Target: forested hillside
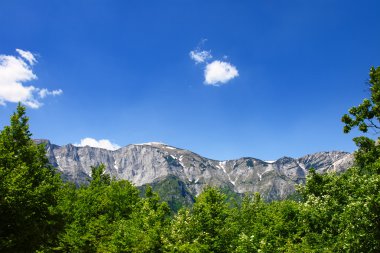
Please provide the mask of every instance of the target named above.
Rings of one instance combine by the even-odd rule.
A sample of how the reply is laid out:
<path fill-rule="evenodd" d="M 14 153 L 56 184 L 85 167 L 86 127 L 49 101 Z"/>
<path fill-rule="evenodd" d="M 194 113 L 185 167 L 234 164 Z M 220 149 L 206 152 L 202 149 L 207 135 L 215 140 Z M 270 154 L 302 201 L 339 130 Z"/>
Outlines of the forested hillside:
<path fill-rule="evenodd" d="M 340 174 L 319 174 L 312 170 L 307 178 L 305 186 L 299 186 L 297 200 L 289 200 L 266 202 L 257 193 L 246 194 L 241 202 L 227 201 L 227 196 L 221 189 L 207 188 L 196 198 L 193 206 L 179 210 L 176 214 L 171 213 L 168 204 L 160 199 L 150 186 L 144 190 L 145 194 L 141 197 L 138 189 L 126 180 L 116 180 L 105 174 L 103 165 L 92 168 L 90 183 L 78 186 L 63 182 L 54 168 L 49 164 L 43 144 L 37 145 L 32 141 L 24 106 L 19 105 L 10 122 L 0 133 L 0 252 L 227 252 L 380 252 L 380 152 L 379 139 L 375 140 L 363 136 L 353 139 L 359 148 L 355 153 L 355 166 Z M 343 116 L 344 132 L 349 132 L 356 127 L 365 134 L 370 129 L 378 130 L 380 115 L 380 67 L 370 69 L 370 84 L 371 96 L 356 107 L 351 108 L 348 114 Z"/>

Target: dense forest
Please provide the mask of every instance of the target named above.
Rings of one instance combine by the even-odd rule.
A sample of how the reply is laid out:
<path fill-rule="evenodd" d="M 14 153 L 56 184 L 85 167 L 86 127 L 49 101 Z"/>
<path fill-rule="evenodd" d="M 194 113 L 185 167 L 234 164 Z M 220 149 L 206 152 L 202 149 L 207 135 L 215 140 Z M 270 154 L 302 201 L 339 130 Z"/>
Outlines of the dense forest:
<path fill-rule="evenodd" d="M 19 104 L 8 125 L 0 132 L 0 252 L 7 252 L 380 252 L 380 150 L 379 139 L 374 140 L 364 136 L 353 139 L 359 149 L 355 153 L 355 165 L 342 174 L 319 174 L 311 170 L 305 185 L 298 187 L 298 195 L 291 199 L 266 203 L 257 193 L 248 194 L 240 201 L 234 201 L 222 189 L 208 188 L 197 197 L 192 207 L 183 207 L 176 213 L 149 187 L 145 188 L 143 196 L 137 188 L 128 181 L 116 180 L 104 173 L 104 165 L 92 168 L 92 179 L 88 184 L 77 186 L 61 180 L 60 176 L 48 162 L 43 145 L 36 145 L 32 140 L 25 108 Z M 370 97 L 342 117 L 346 134 L 356 127 L 363 132 L 380 130 L 380 67 L 370 69 Z"/>

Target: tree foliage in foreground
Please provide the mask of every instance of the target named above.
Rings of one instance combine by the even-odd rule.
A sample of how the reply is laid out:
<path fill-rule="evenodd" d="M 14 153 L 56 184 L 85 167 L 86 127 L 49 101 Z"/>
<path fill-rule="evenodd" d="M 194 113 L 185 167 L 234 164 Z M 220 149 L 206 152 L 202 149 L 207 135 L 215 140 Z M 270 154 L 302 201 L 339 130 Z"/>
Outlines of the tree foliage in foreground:
<path fill-rule="evenodd" d="M 57 193 L 61 185 L 60 177 L 55 174 L 53 167 L 49 164 L 43 145 L 37 145 L 32 141 L 28 123 L 28 119 L 25 115 L 25 108 L 19 105 L 16 112 L 11 117 L 10 126 L 6 126 L 0 133 L 0 251 L 17 252 L 32 251 L 43 245 L 51 243 L 59 229 L 60 220 L 58 215 L 52 211 L 53 207 L 57 205 Z"/>
<path fill-rule="evenodd" d="M 355 153 L 355 166 L 344 173 L 338 174 L 330 173 L 321 175 L 311 170 L 304 186 L 299 186 L 297 201 L 291 200 L 276 201 L 269 203 L 263 201 L 259 194 L 247 194 L 242 201 L 231 204 L 223 190 L 209 187 L 197 197 L 194 206 L 183 208 L 172 217 L 167 203 L 160 200 L 157 194 L 149 186 L 145 190 L 145 196 L 141 197 L 138 189 L 127 181 L 115 181 L 104 173 L 106 168 L 100 165 L 92 169 L 92 179 L 89 184 L 78 187 L 62 182 L 48 163 L 42 146 L 35 145 L 31 139 L 24 107 L 18 106 L 17 111 L 11 118 L 11 124 L 3 129 L 0 134 L 0 251 L 5 252 L 105 252 L 324 252 L 380 252 L 380 153 L 379 142 L 363 136 L 354 139 L 359 148 Z M 355 127 L 364 132 L 371 128 L 379 129 L 380 109 L 380 68 L 370 70 L 371 97 L 360 105 L 349 110 L 349 114 L 343 116 L 342 120 L 345 124 L 344 131 L 348 132 Z"/>

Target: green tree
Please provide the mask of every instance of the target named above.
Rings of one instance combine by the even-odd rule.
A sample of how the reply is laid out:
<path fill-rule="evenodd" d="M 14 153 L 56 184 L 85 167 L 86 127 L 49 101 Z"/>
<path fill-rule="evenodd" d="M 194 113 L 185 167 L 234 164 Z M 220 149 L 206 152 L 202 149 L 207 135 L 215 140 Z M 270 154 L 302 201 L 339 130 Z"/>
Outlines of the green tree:
<path fill-rule="evenodd" d="M 349 109 L 349 114 L 345 114 L 342 118 L 342 122 L 345 124 L 343 129 L 345 133 L 349 133 L 352 129 L 357 127 L 361 132 L 366 133 L 369 129 L 373 129 L 375 133 L 379 133 L 380 127 L 380 67 L 375 68 L 371 67 L 369 75 L 370 95 L 369 99 L 365 98 L 360 105 Z M 380 152 L 379 139 L 373 140 L 367 137 L 362 136 L 353 139 L 359 149 L 355 154 L 355 161 L 359 168 L 365 168 L 370 163 L 374 163 L 380 156 Z M 380 171 L 374 168 L 376 173 L 379 173 Z"/>
<path fill-rule="evenodd" d="M 31 134 L 29 130 L 28 118 L 25 114 L 25 108 L 19 104 L 16 111 L 11 117 L 10 126 L 5 126 L 0 135 L 0 251 L 15 252 L 30 252 L 35 250 L 54 241 L 55 236 L 59 231 L 59 217 L 52 212 L 53 208 L 57 203 L 57 193 L 61 185 L 61 180 L 53 168 L 49 163 L 45 153 L 44 145 L 36 145 L 31 138 Z"/>
<path fill-rule="evenodd" d="M 145 198 L 140 199 L 129 220 L 122 220 L 117 223 L 116 227 L 111 239 L 111 252 L 162 252 L 165 236 L 165 232 L 168 228 L 170 215 L 170 210 L 168 204 L 165 202 L 161 202 L 157 193 L 153 192 L 151 187 L 147 186 L 145 193 Z"/>
<path fill-rule="evenodd" d="M 105 169 L 105 165 L 101 165 L 92 168 L 92 179 L 88 185 L 81 185 L 78 189 L 73 186 L 67 188 L 60 201 L 59 209 L 65 218 L 65 226 L 64 230 L 59 236 L 60 241 L 59 246 L 55 249 L 65 252 L 102 252 L 109 251 L 111 237 L 115 230 L 118 221 L 129 219 L 133 212 L 136 205 L 139 201 L 139 193 L 136 187 L 127 181 L 122 180 L 118 181 L 112 180 L 109 175 L 104 173 Z"/>
<path fill-rule="evenodd" d="M 319 175 L 313 173 L 308 177 L 306 185 L 301 190 L 306 198 L 305 202 L 301 204 L 301 212 L 300 216 L 303 222 L 303 244 L 315 250 L 320 249 L 328 250 L 332 252 L 378 252 L 380 248 L 380 197 L 379 193 L 380 187 L 380 175 L 374 174 L 363 174 L 361 169 L 355 167 L 350 169 L 346 172 L 338 175 L 334 174 Z"/>
<path fill-rule="evenodd" d="M 298 203 L 290 200 L 276 201 L 269 203 L 265 203 L 258 193 L 254 195 L 248 195 L 244 198 L 240 209 L 236 214 L 235 220 L 237 221 L 238 235 L 235 239 L 234 244 L 235 252 L 285 252 L 289 245 L 298 244 L 301 236 L 299 232 L 299 228 L 301 224 L 299 217 L 300 212 Z"/>
<path fill-rule="evenodd" d="M 380 67 L 376 68 L 372 67 L 369 74 L 370 78 L 369 80 L 370 90 L 371 94 L 369 99 L 365 98 L 359 106 L 353 107 L 349 110 L 349 114 L 345 114 L 342 118 L 342 122 L 345 123 L 344 132 L 347 133 L 351 131 L 353 127 L 358 127 L 361 132 L 367 132 L 369 128 L 375 129 L 379 130 L 380 128 L 379 121 L 380 123 Z"/>
<path fill-rule="evenodd" d="M 305 200 L 301 205 L 301 217 L 303 225 L 302 249 L 306 248 L 312 251 L 331 252 L 379 252 L 380 248 L 380 154 L 379 138 L 376 141 L 364 136 L 353 138 L 359 149 L 355 152 L 355 166 L 344 173 L 337 175 L 332 173 L 321 175 L 312 170 L 306 181 L 306 186 L 299 188 Z M 364 99 L 363 103 L 356 107 L 352 107 L 347 114 L 342 117 L 342 121 L 345 125 L 343 130 L 346 134 L 356 127 L 365 134 L 369 129 L 374 129 L 376 133 L 379 129 L 380 109 L 380 67 L 371 69 L 369 82 L 371 94 L 370 99 Z"/>
<path fill-rule="evenodd" d="M 231 252 L 231 243 L 233 239 L 233 229 L 229 225 L 230 210 L 229 205 L 226 201 L 226 196 L 217 189 L 211 187 L 204 190 L 196 199 L 196 201 L 191 211 L 184 209 L 180 211 L 173 221 L 166 245 L 167 249 L 172 252 Z"/>

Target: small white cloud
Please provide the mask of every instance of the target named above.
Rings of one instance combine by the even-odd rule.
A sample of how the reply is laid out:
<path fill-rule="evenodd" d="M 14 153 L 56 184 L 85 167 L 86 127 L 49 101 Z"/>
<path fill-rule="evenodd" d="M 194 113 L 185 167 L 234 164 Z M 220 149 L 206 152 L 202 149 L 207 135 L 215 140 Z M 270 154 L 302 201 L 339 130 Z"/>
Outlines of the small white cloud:
<path fill-rule="evenodd" d="M 37 88 L 33 86 L 26 86 L 24 83 L 32 81 L 37 79 L 37 77 L 32 70 L 32 66 L 37 62 L 34 55 L 30 52 L 19 49 L 16 50 L 20 56 L 0 55 L 0 105 L 6 105 L 7 102 L 15 103 L 20 102 L 32 108 L 38 108 L 43 105 L 35 96 L 37 93 L 40 98 L 44 98 L 48 95 L 58 95 L 62 93 L 62 90 L 48 91 L 50 90 Z"/>
<path fill-rule="evenodd" d="M 212 56 L 210 51 L 204 51 L 206 50 L 201 51 L 197 49 L 196 50 L 190 51 L 189 55 L 191 59 L 193 59 L 194 60 L 196 64 L 201 63 L 203 63 L 210 59 L 212 59 Z"/>
<path fill-rule="evenodd" d="M 42 89 L 38 91 L 39 96 L 41 97 L 39 98 L 44 98 L 49 95 L 54 96 L 60 95 L 64 92 L 61 89 L 50 91 L 47 89 Z"/>
<path fill-rule="evenodd" d="M 109 140 L 105 139 L 98 140 L 91 138 L 85 138 L 80 140 L 82 141 L 78 144 L 72 144 L 75 146 L 82 147 L 87 146 L 99 148 L 110 150 L 115 150 L 120 148 L 120 146 L 116 144 L 110 142 Z"/>
<path fill-rule="evenodd" d="M 227 62 L 215 60 L 216 61 L 210 62 L 212 63 L 207 64 L 204 72 L 205 81 L 205 84 L 218 86 L 218 82 L 219 83 L 223 84 L 238 76 L 239 76 L 237 68 L 231 64 Z"/>
<path fill-rule="evenodd" d="M 205 64 L 204 75 L 205 80 L 203 81 L 207 85 L 211 85 L 218 86 L 222 84 L 226 83 L 232 79 L 239 76 L 238 70 L 235 66 L 228 62 L 228 56 L 223 54 L 222 59 L 224 60 L 215 60 L 210 63 L 210 60 L 214 57 L 211 55 L 211 51 L 202 50 L 201 48 L 208 39 L 203 39 L 198 45 L 194 51 L 190 51 L 189 55 L 191 59 L 195 61 L 196 64 L 203 63 Z"/>

